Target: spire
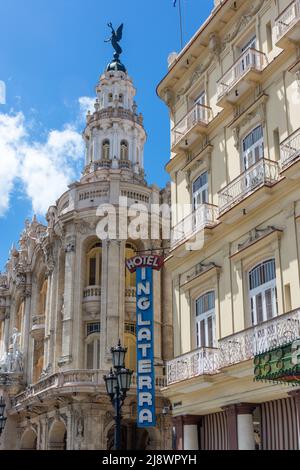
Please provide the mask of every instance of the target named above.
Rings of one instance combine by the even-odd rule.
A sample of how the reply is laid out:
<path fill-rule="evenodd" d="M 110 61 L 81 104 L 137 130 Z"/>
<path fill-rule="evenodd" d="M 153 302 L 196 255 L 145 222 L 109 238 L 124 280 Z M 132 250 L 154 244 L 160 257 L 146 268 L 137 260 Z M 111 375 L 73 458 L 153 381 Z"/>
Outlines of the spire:
<path fill-rule="evenodd" d="M 123 32 L 123 24 L 121 24 L 118 28 L 116 32 L 114 28 L 113 27 L 111 21 L 108 25 L 112 32 L 112 37 L 105 41 L 106 42 L 111 42 L 112 45 L 115 51 L 113 58 L 109 64 L 107 66 L 106 71 L 120 71 L 126 73 L 126 68 L 121 62 L 119 58 L 123 51 L 119 44 L 122 38 Z"/>

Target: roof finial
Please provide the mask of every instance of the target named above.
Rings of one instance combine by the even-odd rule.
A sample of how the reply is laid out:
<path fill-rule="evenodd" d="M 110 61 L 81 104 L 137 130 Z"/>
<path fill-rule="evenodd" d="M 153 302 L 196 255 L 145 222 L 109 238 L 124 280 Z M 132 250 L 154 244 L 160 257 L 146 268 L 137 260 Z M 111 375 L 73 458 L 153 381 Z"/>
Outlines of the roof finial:
<path fill-rule="evenodd" d="M 122 53 L 122 49 L 119 44 L 122 38 L 123 28 L 123 24 L 121 24 L 118 28 L 116 32 L 113 27 L 111 22 L 109 23 L 108 24 L 109 29 L 110 28 L 112 32 L 112 37 L 105 41 L 106 42 L 111 42 L 114 49 L 115 49 L 114 58 L 114 59 L 118 61 L 119 59 L 120 54 Z"/>

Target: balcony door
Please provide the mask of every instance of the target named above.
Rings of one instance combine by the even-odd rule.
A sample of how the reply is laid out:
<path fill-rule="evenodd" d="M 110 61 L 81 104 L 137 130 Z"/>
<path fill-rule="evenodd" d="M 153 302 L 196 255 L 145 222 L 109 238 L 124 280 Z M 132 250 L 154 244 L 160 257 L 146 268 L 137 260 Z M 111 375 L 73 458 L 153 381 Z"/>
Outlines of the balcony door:
<path fill-rule="evenodd" d="M 276 281 L 275 259 L 271 259 L 260 264 L 253 268 L 249 273 L 250 304 L 252 325 L 256 325 L 277 316 L 277 304 Z"/>
<path fill-rule="evenodd" d="M 197 348 L 206 347 L 216 347 L 215 322 L 215 295 L 214 290 L 203 295 L 196 300 L 196 342 Z"/>
<path fill-rule="evenodd" d="M 193 222 L 193 229 L 199 226 L 203 221 L 201 220 L 203 211 L 198 210 L 202 205 L 208 202 L 208 172 L 204 172 L 194 181 L 193 186 L 193 209 L 194 213 Z"/>
<path fill-rule="evenodd" d="M 260 184 L 263 176 L 261 164 L 256 166 L 257 167 L 253 167 L 256 163 L 264 157 L 264 145 L 263 130 L 262 126 L 258 126 L 249 133 L 244 139 L 242 143 L 242 155 L 244 171 L 248 171 L 245 178 L 245 184 L 246 188 L 251 189 Z"/>
<path fill-rule="evenodd" d="M 255 65 L 255 63 L 256 57 L 251 50 L 252 49 L 256 49 L 256 45 L 257 41 L 256 36 L 253 36 L 250 40 L 245 43 L 241 48 L 241 55 L 244 54 L 244 56 L 241 63 L 242 71 L 243 72 L 249 68 L 250 67 Z M 248 52 L 245 51 L 249 50 L 248 51 Z"/>
<path fill-rule="evenodd" d="M 195 118 L 198 122 L 199 120 L 205 122 L 207 121 L 207 120 L 205 104 L 206 106 L 206 94 L 207 93 L 203 92 L 195 99 L 194 104 L 195 104 L 194 108 Z M 195 106 L 197 105 L 202 105 L 200 106 Z"/>
<path fill-rule="evenodd" d="M 192 192 L 193 190 L 193 210 L 195 211 L 201 205 L 208 202 L 208 173 L 207 171 L 203 173 L 193 182 Z"/>

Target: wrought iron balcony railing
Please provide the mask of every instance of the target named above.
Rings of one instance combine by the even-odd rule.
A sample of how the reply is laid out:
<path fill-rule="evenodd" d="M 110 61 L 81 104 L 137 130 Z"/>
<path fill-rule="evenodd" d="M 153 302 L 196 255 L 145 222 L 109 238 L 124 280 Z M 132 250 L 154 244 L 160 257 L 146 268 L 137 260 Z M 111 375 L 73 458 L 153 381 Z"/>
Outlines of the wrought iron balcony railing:
<path fill-rule="evenodd" d="M 211 108 L 197 103 L 184 117 L 181 121 L 174 126 L 172 130 L 172 147 L 174 146 L 182 139 L 186 136 L 186 134 L 199 124 L 205 126 L 207 126 L 212 119 L 213 116 Z"/>
<path fill-rule="evenodd" d="M 186 217 L 175 226 L 174 227 L 171 232 L 171 247 L 172 249 L 185 240 L 187 240 L 199 231 L 205 228 L 213 227 L 217 224 L 217 220 L 219 212 L 217 206 L 209 204 L 201 204 L 196 210 Z"/>
<path fill-rule="evenodd" d="M 281 169 L 285 169 L 293 163 L 300 158 L 300 129 L 298 129 L 284 141 L 282 142 L 280 147 L 281 157 Z"/>
<path fill-rule="evenodd" d="M 218 349 L 210 348 L 201 348 L 188 353 L 167 362 L 167 385 L 168 385 L 202 375 L 206 375 L 214 374 L 217 372 L 219 365 L 219 353 Z"/>
<path fill-rule="evenodd" d="M 220 215 L 227 211 L 261 187 L 265 185 L 267 186 L 271 186 L 279 180 L 279 168 L 277 162 L 262 158 L 230 183 L 219 192 L 219 205 Z"/>
<path fill-rule="evenodd" d="M 265 54 L 253 48 L 247 49 L 222 77 L 217 84 L 217 89 L 218 101 L 251 70 L 259 72 L 263 71 L 267 64 L 267 58 Z"/>
<path fill-rule="evenodd" d="M 279 16 L 275 21 L 276 29 L 276 43 L 300 20 L 300 0 L 293 0 Z"/>
<path fill-rule="evenodd" d="M 300 335 L 300 309 L 275 317 L 267 321 L 221 339 L 218 343 L 218 348 L 214 349 L 208 348 L 201 348 L 191 352 L 175 358 L 167 363 L 167 385 L 171 385 L 178 382 L 202 375 L 211 375 L 219 373 L 223 368 L 249 360 L 253 359 L 255 355 L 262 353 L 270 349 L 281 346 L 297 339 Z"/>

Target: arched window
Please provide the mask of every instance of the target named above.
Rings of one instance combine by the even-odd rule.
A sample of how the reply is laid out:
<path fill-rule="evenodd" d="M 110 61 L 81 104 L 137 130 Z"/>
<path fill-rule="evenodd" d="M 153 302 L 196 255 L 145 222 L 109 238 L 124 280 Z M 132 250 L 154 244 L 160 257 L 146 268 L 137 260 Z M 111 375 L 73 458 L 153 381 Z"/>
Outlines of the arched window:
<path fill-rule="evenodd" d="M 105 160 L 109 160 L 110 158 L 110 141 L 107 139 L 102 142 L 102 159 Z"/>
<path fill-rule="evenodd" d="M 120 144 L 120 159 L 123 160 L 128 160 L 129 154 L 128 142 L 124 140 L 122 140 Z"/>
<path fill-rule="evenodd" d="M 87 336 L 86 343 L 86 368 L 89 369 L 99 369 L 100 367 L 100 334 L 98 333 L 92 333 Z"/>
<path fill-rule="evenodd" d="M 253 325 L 263 322 L 277 315 L 277 303 L 276 280 L 275 260 L 271 259 L 257 265 L 249 273 L 249 286 L 250 296 L 251 318 Z"/>
<path fill-rule="evenodd" d="M 113 94 L 111 93 L 109 93 L 108 98 L 108 102 L 112 102 L 113 100 Z"/>
<path fill-rule="evenodd" d="M 101 286 L 101 278 L 102 252 L 102 248 L 101 243 L 95 243 L 92 247 L 87 254 L 87 280 L 86 282 L 87 286 Z"/>
<path fill-rule="evenodd" d="M 135 287 L 136 285 L 136 273 L 131 273 L 125 266 L 125 286 L 126 288 Z M 130 243 L 126 243 L 125 256 L 126 259 L 130 259 L 136 255 L 136 249 L 134 245 Z"/>
<path fill-rule="evenodd" d="M 204 347 L 214 347 L 215 345 L 215 295 L 214 291 L 210 291 L 199 297 L 196 301 L 196 340 L 197 348 Z"/>
<path fill-rule="evenodd" d="M 119 94 L 119 103 L 123 103 L 124 99 L 124 98 L 123 94 Z"/>

